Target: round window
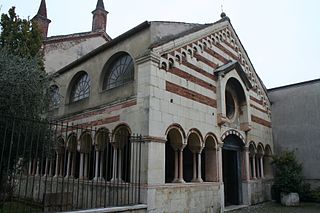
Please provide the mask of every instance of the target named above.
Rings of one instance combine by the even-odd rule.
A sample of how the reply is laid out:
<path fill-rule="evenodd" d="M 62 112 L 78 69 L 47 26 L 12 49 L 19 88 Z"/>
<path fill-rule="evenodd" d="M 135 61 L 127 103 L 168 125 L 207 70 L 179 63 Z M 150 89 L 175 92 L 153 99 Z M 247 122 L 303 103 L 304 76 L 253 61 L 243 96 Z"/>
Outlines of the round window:
<path fill-rule="evenodd" d="M 235 102 L 232 95 L 229 91 L 226 91 L 226 114 L 227 118 L 232 119 L 234 117 L 235 113 Z"/>

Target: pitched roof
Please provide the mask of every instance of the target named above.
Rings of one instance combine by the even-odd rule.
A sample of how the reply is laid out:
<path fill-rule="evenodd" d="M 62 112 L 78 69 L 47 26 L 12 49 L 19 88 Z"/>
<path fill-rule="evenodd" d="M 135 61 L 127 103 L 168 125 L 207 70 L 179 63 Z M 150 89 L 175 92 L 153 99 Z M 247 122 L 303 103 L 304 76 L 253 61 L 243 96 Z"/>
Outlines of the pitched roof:
<path fill-rule="evenodd" d="M 104 10 L 105 9 L 103 0 L 98 0 L 96 7 L 96 9 L 100 8 Z"/>
<path fill-rule="evenodd" d="M 88 32 L 76 33 L 72 34 L 62 35 L 47 37 L 44 41 L 45 44 L 62 42 L 86 38 L 97 37 L 101 36 L 105 38 L 106 41 L 110 41 L 111 39 L 111 37 L 107 34 L 104 32 L 94 32 L 90 31 Z"/>
<path fill-rule="evenodd" d="M 215 70 L 214 73 L 216 75 L 222 75 L 226 74 L 231 71 L 234 70 L 236 70 L 238 74 L 244 83 L 248 90 L 252 88 L 252 85 L 247 76 L 243 70 L 239 62 L 237 61 L 231 61 L 228 63 L 223 65 Z"/>
<path fill-rule="evenodd" d="M 41 0 L 40 6 L 38 11 L 37 15 L 39 15 L 43 17 L 47 18 L 47 11 L 46 4 L 45 0 Z"/>

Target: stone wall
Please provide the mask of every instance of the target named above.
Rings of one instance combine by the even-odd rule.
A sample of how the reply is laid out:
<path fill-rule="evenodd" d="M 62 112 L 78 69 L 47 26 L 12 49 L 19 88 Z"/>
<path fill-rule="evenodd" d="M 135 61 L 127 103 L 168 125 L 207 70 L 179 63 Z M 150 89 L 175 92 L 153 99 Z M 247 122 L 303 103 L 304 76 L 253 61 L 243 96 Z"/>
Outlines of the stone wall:
<path fill-rule="evenodd" d="M 218 183 L 203 183 L 199 184 L 193 183 L 188 184 L 169 184 L 152 188 L 151 185 L 148 189 L 148 212 L 158 213 L 169 212 L 192 212 L 196 213 L 201 212 L 205 212 L 220 213 L 222 207 L 223 187 Z"/>

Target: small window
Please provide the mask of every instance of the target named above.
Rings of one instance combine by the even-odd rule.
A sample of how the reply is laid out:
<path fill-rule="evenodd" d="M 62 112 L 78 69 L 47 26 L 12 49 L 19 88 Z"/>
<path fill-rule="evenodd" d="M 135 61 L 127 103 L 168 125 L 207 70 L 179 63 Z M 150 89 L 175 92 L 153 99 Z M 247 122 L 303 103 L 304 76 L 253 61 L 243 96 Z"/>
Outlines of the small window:
<path fill-rule="evenodd" d="M 58 86 L 54 85 L 52 85 L 51 87 L 50 85 L 49 91 L 49 95 L 50 99 L 49 108 L 52 109 L 57 108 L 59 107 L 61 98 L 60 95 Z"/>
<path fill-rule="evenodd" d="M 132 80 L 133 80 L 134 76 L 134 68 L 133 59 L 127 54 L 123 54 L 115 59 L 110 65 L 111 66 L 107 66 L 108 71 L 107 72 L 104 79 L 103 89 L 110 89 L 123 85 Z"/>
<path fill-rule="evenodd" d="M 75 102 L 86 98 L 89 97 L 90 91 L 90 79 L 88 74 L 86 73 L 82 73 L 75 82 L 72 88 L 70 96 L 70 100 L 71 102 Z"/>
<path fill-rule="evenodd" d="M 225 96 L 226 100 L 225 99 L 226 103 L 226 114 L 227 118 L 232 119 L 234 117 L 235 113 L 235 103 L 234 99 L 232 95 L 229 91 L 226 91 L 226 98 Z"/>

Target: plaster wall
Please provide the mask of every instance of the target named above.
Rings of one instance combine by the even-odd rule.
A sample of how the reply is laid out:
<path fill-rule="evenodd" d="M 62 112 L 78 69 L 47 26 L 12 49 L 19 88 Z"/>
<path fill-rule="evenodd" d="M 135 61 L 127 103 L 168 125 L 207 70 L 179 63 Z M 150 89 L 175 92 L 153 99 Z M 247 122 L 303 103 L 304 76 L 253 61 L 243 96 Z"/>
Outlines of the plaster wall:
<path fill-rule="evenodd" d="M 303 172 L 304 178 L 314 186 L 320 186 L 320 168 L 318 164 L 320 157 L 320 141 L 319 143 L 320 133 L 319 123 L 320 117 L 320 113 L 317 106 L 320 106 L 320 81 L 318 80 L 312 82 L 275 89 L 269 90 L 269 95 L 272 102 L 273 134 L 274 145 L 276 154 L 286 150 L 295 150 L 298 161 L 303 162 Z"/>
<path fill-rule="evenodd" d="M 81 38 L 69 41 L 61 41 L 54 43 L 45 44 L 44 48 L 45 62 L 45 70 L 49 73 L 53 73 L 59 70 L 65 66 L 76 60 L 95 49 L 105 43 L 107 41 L 102 37 L 93 37 L 89 38 Z"/>

